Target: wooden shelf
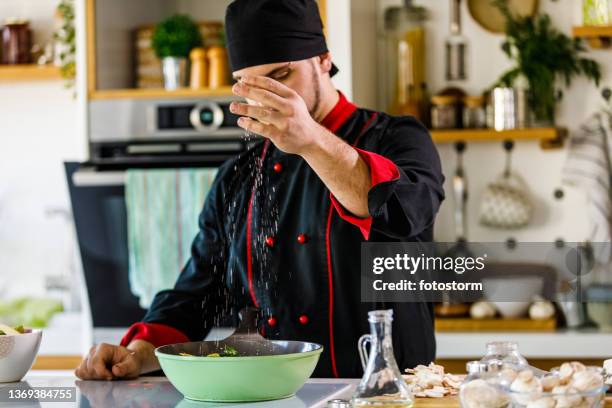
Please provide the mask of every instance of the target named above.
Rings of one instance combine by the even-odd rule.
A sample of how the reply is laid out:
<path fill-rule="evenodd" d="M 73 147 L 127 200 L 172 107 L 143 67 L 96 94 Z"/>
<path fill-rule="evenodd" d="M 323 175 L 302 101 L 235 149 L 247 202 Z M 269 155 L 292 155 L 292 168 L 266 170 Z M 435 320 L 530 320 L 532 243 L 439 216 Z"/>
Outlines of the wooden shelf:
<path fill-rule="evenodd" d="M 205 89 L 195 90 L 188 88 L 184 88 L 172 91 L 168 91 L 164 89 L 129 89 L 107 90 L 100 90 L 90 91 L 89 96 L 89 100 L 127 99 L 153 99 L 157 98 L 174 99 L 182 98 L 207 97 L 232 97 L 233 95 L 230 86 L 216 89 Z"/>
<path fill-rule="evenodd" d="M 60 71 L 59 67 L 51 65 L 21 64 L 23 65 L 0 65 L 0 82 L 30 81 L 51 80 L 57 80 L 61 79 Z"/>
<path fill-rule="evenodd" d="M 556 327 L 556 319 L 553 318 L 544 320 L 532 320 L 528 318 L 508 319 L 504 318 L 484 319 L 456 318 L 437 318 L 435 320 L 435 330 L 438 332 L 511 332 L 515 331 L 528 332 L 548 332 L 555 331 Z"/>
<path fill-rule="evenodd" d="M 589 43 L 591 47 L 596 48 L 605 48 L 609 47 L 611 43 L 612 33 L 612 26 L 576 26 L 572 28 L 572 33 L 575 38 L 582 38 L 586 39 Z"/>
<path fill-rule="evenodd" d="M 32 370 L 73 370 L 78 367 L 83 357 L 77 355 L 71 356 L 60 356 L 38 355 L 33 365 Z"/>
<path fill-rule="evenodd" d="M 539 141 L 543 148 L 557 148 L 562 146 L 567 133 L 566 129 L 560 128 L 526 128 L 512 130 L 498 131 L 491 129 L 469 129 L 447 130 L 432 130 L 431 134 L 435 143 L 474 142 L 488 142 L 512 140 L 513 141 L 524 141 L 528 140 Z"/>

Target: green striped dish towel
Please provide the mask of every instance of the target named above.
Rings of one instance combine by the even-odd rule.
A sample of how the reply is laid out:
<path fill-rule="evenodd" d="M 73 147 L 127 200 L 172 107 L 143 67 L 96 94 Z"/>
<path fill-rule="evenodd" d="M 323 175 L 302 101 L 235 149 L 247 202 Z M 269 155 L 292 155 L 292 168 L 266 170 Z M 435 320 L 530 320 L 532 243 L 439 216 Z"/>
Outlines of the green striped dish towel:
<path fill-rule="evenodd" d="M 132 293 L 138 297 L 141 307 L 147 309 L 158 291 L 173 287 L 178 275 L 190 257 L 191 244 L 198 231 L 198 218 L 217 171 L 213 169 L 199 169 L 127 170 L 125 193 L 127 212 L 129 263 L 129 280 Z"/>

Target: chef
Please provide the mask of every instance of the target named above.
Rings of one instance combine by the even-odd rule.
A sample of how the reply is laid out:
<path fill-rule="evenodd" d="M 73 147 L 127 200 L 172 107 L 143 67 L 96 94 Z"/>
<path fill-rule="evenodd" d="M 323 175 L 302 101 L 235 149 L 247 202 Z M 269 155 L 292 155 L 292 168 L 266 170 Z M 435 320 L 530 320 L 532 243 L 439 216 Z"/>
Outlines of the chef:
<path fill-rule="evenodd" d="M 403 368 L 429 362 L 435 358 L 432 305 L 423 303 L 374 304 L 360 302 L 360 247 L 362 242 L 431 241 L 435 217 L 443 197 L 443 178 L 438 154 L 426 129 L 413 117 L 393 117 L 384 113 L 358 108 L 333 86 L 331 78 L 337 70 L 328 52 L 317 5 L 314 0 L 236 0 L 228 7 L 226 17 L 226 38 L 235 84 L 232 91 L 249 103 L 233 102 L 231 111 L 240 116 L 238 123 L 247 133 L 261 136 L 249 151 L 225 163 L 220 169 L 199 219 L 199 232 L 192 245 L 192 255 L 172 289 L 158 293 L 143 321 L 132 325 L 119 345 L 95 345 L 75 373 L 82 379 L 129 378 L 160 369 L 152 350 L 164 344 L 201 340 L 228 315 L 236 322 L 238 311 L 247 306 L 260 309 L 259 328 L 266 338 L 317 342 L 325 347 L 313 376 L 322 377 L 361 377 L 362 371 L 356 347 L 358 338 L 369 331 L 366 312 L 373 309 L 394 308 L 393 339 L 397 362 Z"/>

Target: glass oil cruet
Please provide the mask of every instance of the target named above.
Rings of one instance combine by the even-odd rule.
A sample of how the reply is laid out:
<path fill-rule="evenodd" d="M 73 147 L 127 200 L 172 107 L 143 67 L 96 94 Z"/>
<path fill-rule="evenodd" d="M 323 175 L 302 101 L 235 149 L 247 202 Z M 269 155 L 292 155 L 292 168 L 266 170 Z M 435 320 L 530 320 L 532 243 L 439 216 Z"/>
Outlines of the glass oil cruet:
<path fill-rule="evenodd" d="M 404 380 L 397 365 L 394 355 L 392 343 L 391 330 L 393 318 L 393 310 L 377 310 L 368 312 L 368 319 L 371 329 L 371 334 L 364 335 L 359 339 L 358 346 L 361 360 L 364 370 L 364 375 L 353 396 L 352 401 L 353 407 L 403 408 L 412 406 L 414 400 L 411 390 Z M 369 353 L 366 348 L 367 344 L 371 345 Z"/>

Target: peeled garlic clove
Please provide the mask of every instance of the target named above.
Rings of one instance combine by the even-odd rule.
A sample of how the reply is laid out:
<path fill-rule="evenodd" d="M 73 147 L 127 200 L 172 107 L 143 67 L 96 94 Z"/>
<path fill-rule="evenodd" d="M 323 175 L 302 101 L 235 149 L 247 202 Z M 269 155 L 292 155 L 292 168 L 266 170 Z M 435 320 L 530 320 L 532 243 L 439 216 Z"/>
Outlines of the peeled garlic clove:
<path fill-rule="evenodd" d="M 555 310 L 553 304 L 548 301 L 537 301 L 532 304 L 529 309 L 529 315 L 531 319 L 536 320 L 543 320 L 551 318 L 555 314 Z"/>
<path fill-rule="evenodd" d="M 587 370 L 586 366 L 582 363 L 577 361 L 572 361 L 571 363 L 570 361 L 570 365 L 573 369 L 574 371 L 574 373 L 586 371 Z"/>
<path fill-rule="evenodd" d="M 609 359 L 604 361 L 603 366 L 605 372 L 606 378 L 606 384 L 611 385 L 612 385 L 612 359 Z"/>
<path fill-rule="evenodd" d="M 428 389 L 424 391 L 424 393 L 427 397 L 436 398 L 440 398 L 444 397 L 444 392 L 442 392 L 432 389 Z"/>
<path fill-rule="evenodd" d="M 544 398 L 539 398 L 533 401 L 531 401 L 527 404 L 527 408 L 554 408 L 556 403 L 554 399 L 550 397 L 542 397 Z"/>
<path fill-rule="evenodd" d="M 608 359 L 603 362 L 603 367 L 606 372 L 610 374 L 612 374 L 612 359 Z"/>
<path fill-rule="evenodd" d="M 442 385 L 443 380 L 443 376 L 438 374 L 433 373 L 428 370 L 420 370 L 416 372 L 417 382 L 425 388 L 429 388 L 438 385 Z"/>
<path fill-rule="evenodd" d="M 444 367 L 440 365 L 438 365 L 432 362 L 428 367 L 433 373 L 440 375 L 444 375 L 445 371 Z"/>
<path fill-rule="evenodd" d="M 571 364 L 566 362 L 561 365 L 559 369 L 559 378 L 562 384 L 567 384 L 571 379 L 574 373 L 574 369 L 572 365 Z"/>
<path fill-rule="evenodd" d="M 496 310 L 492 303 L 487 301 L 480 301 L 474 303 L 470 308 L 470 316 L 475 319 L 480 319 L 493 318 L 496 314 Z"/>
<path fill-rule="evenodd" d="M 533 391 L 538 384 L 537 380 L 533 374 L 533 371 L 529 370 L 523 370 L 518 374 L 512 383 L 511 387 L 512 391 L 521 392 L 526 392 Z"/>
<path fill-rule="evenodd" d="M 482 379 L 476 379 L 464 385 L 460 395 L 462 402 L 462 406 L 466 408 L 498 408 L 502 406 L 505 399 L 502 393 Z"/>
<path fill-rule="evenodd" d="M 574 374 L 572 378 L 571 386 L 575 389 L 580 392 L 584 392 L 594 390 L 603 387 L 603 377 L 598 373 L 591 371 L 582 371 Z"/>
<path fill-rule="evenodd" d="M 516 379 L 518 375 L 517 371 L 511 368 L 504 368 L 501 372 L 501 376 L 505 379 L 510 383 L 511 383 Z"/>
<path fill-rule="evenodd" d="M 542 386 L 531 370 L 522 370 L 517 376 L 510 386 L 511 391 L 523 395 L 516 395 L 515 400 L 522 405 L 527 405 L 531 401 L 533 401 L 539 398 L 542 391 Z"/>
<path fill-rule="evenodd" d="M 565 385 L 561 385 L 553 388 L 552 393 L 556 401 L 556 408 L 574 408 L 581 404 L 583 400 L 582 396 L 576 394 L 576 390 L 569 386 Z"/>
<path fill-rule="evenodd" d="M 451 377 L 447 376 L 448 377 L 445 377 L 443 382 L 445 386 L 456 389 L 460 387 L 461 383 L 461 381 L 456 380 Z"/>
<path fill-rule="evenodd" d="M 551 375 L 549 376 L 541 377 L 540 382 L 542 386 L 542 387 L 545 392 L 549 392 L 554 388 L 560 385 L 560 380 L 557 376 Z"/>

